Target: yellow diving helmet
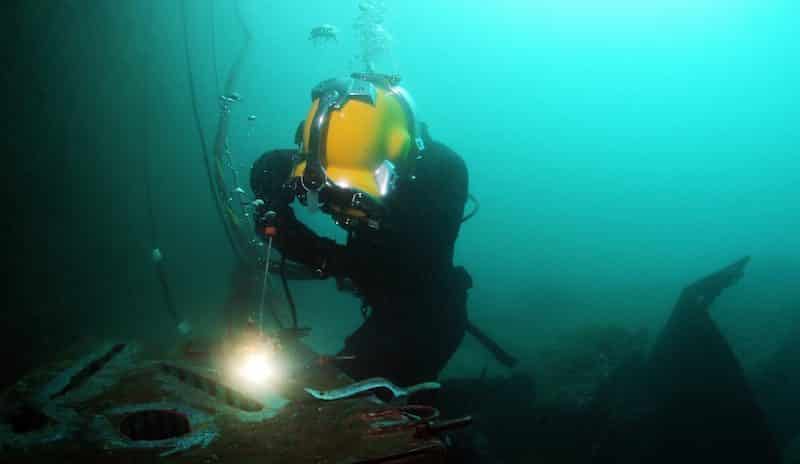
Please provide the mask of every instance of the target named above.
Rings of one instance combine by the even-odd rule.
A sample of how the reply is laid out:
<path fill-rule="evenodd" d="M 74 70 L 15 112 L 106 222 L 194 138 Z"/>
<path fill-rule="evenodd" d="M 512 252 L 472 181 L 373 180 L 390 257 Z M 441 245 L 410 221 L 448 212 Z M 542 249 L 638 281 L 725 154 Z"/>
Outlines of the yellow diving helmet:
<path fill-rule="evenodd" d="M 415 161 L 421 158 L 424 145 L 415 115 L 413 102 L 406 90 L 396 84 L 400 78 L 376 74 L 355 74 L 348 78 L 333 79 L 322 82 L 312 90 L 312 103 L 302 127 L 298 129 L 299 160 L 293 171 L 297 196 L 303 204 L 330 213 L 340 225 L 347 227 L 362 222 L 373 229 L 378 229 L 386 200 L 392 193 L 400 179 L 413 180 Z"/>

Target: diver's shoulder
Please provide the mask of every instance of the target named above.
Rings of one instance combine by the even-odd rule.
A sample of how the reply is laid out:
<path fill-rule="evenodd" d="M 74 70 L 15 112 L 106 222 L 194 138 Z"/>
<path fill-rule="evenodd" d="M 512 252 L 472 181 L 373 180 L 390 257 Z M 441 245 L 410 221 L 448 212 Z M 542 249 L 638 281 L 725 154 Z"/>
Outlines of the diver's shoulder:
<path fill-rule="evenodd" d="M 286 149 L 278 148 L 276 149 L 270 149 L 262 153 L 253 163 L 252 168 L 255 170 L 262 170 L 277 167 L 275 166 L 287 165 L 292 163 L 293 158 L 297 152 L 295 149 Z"/>
<path fill-rule="evenodd" d="M 466 170 L 466 163 L 461 155 L 443 142 L 435 140 L 428 140 L 425 147 L 425 151 L 423 156 L 435 161 L 438 164 L 446 169 Z"/>
<path fill-rule="evenodd" d="M 448 160 L 454 163 L 459 163 L 463 164 L 463 159 L 454 149 L 437 139 L 431 137 L 429 125 L 423 121 L 420 125 L 421 137 L 425 146 L 423 154 L 424 157 L 429 157 L 443 159 L 446 161 Z"/>
<path fill-rule="evenodd" d="M 429 154 L 433 154 L 434 156 L 457 157 L 461 157 L 456 151 L 446 144 L 438 140 L 429 139 L 425 141 L 425 152 Z"/>
<path fill-rule="evenodd" d="M 261 154 L 259 158 L 272 157 L 291 158 L 297 153 L 297 149 L 291 148 L 274 148 L 266 151 Z"/>

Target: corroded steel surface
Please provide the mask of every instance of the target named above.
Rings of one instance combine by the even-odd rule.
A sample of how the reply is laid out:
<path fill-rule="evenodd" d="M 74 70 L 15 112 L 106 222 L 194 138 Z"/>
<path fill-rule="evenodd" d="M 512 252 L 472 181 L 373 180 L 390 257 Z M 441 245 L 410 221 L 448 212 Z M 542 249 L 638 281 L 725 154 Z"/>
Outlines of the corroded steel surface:
<path fill-rule="evenodd" d="M 393 427 L 389 433 L 374 433 L 375 423 L 365 419 L 372 412 L 386 409 L 387 405 L 372 398 L 363 397 L 329 402 L 318 401 L 302 391 L 304 387 L 327 389 L 344 386 L 351 380 L 331 367 L 314 364 L 315 355 L 302 344 L 287 348 L 284 353 L 293 366 L 289 380 L 266 396 L 252 395 L 226 384 L 213 370 L 213 357 L 198 356 L 196 351 L 188 360 L 183 352 L 170 354 L 148 353 L 130 344 L 118 353 L 108 356 L 110 345 L 119 351 L 119 345 L 106 344 L 86 352 L 84 356 L 57 362 L 31 372 L 0 398 L 5 423 L 0 428 L 1 462 L 148 463 L 357 463 L 362 462 L 443 463 L 444 446 L 437 437 L 415 436 L 414 428 Z M 42 413 L 44 419 L 18 412 L 23 403 Z M 170 437 L 162 440 L 134 440 L 122 432 L 138 437 Z M 31 430 L 15 432 L 11 422 L 22 428 Z M 168 436 L 176 430 L 183 431 L 182 436 Z M 186 419 L 192 430 L 185 432 Z M 181 369 L 164 369 L 176 365 Z"/>

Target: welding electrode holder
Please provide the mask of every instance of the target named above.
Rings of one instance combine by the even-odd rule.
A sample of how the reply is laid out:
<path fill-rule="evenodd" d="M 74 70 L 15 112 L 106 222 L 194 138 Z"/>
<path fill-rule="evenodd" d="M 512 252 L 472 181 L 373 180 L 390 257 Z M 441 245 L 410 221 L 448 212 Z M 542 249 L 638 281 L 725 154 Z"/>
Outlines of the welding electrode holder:
<path fill-rule="evenodd" d="M 274 210 L 268 210 L 261 216 L 260 220 L 260 224 L 262 228 L 262 233 L 267 237 L 275 237 L 277 234 L 278 227 L 277 229 L 278 215 Z"/>

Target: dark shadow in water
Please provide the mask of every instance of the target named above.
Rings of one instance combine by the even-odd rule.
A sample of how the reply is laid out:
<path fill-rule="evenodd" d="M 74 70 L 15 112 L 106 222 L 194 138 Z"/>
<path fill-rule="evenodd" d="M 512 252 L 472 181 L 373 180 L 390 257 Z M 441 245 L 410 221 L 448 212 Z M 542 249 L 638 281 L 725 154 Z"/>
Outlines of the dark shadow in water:
<path fill-rule="evenodd" d="M 794 329 L 784 342 L 779 350 L 762 365 L 753 376 L 753 384 L 779 442 L 783 446 L 787 446 L 794 440 L 800 437 L 800 322 Z"/>
<path fill-rule="evenodd" d="M 628 378 L 646 395 L 639 395 L 640 403 L 636 408 L 630 402 L 626 409 L 618 410 L 616 416 L 625 418 L 612 425 L 606 440 L 599 446 L 594 462 L 641 462 L 656 463 L 745 462 L 780 463 L 780 452 L 762 411 L 739 363 L 727 342 L 710 316 L 709 308 L 722 291 L 738 281 L 749 259 L 745 258 L 686 287 L 681 294 L 647 361 L 639 370 L 640 374 Z"/>
<path fill-rule="evenodd" d="M 735 355 L 709 314 L 709 308 L 722 291 L 737 282 L 749 260 L 745 258 L 688 286 L 682 292 L 667 323 L 648 356 L 633 354 L 601 384 L 589 402 L 545 407 L 536 406 L 533 382 L 518 379 L 454 381 L 445 384 L 442 407 L 446 414 L 475 413 L 475 425 L 472 431 L 454 437 L 455 456 L 463 462 L 662 463 L 698 463 L 719 462 L 780 463 L 780 453 L 778 444 Z M 785 356 L 789 363 L 795 351 L 787 347 Z"/>

